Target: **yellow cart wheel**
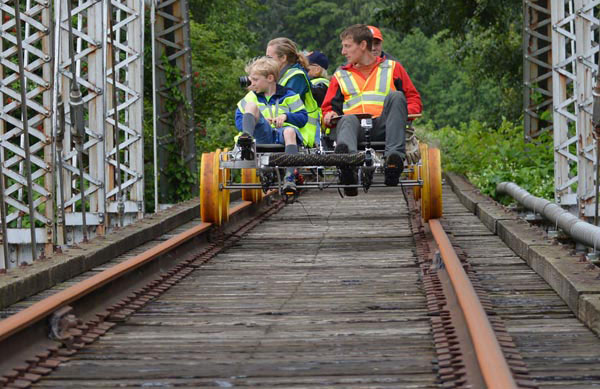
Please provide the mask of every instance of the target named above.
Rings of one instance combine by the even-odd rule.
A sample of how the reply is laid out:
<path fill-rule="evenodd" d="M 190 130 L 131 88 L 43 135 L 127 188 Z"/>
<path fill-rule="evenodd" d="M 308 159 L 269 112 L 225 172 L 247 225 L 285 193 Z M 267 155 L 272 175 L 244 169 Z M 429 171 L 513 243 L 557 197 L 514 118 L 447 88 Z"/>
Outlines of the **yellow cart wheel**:
<path fill-rule="evenodd" d="M 422 144 L 420 147 L 422 165 L 421 166 L 421 178 L 423 182 L 420 193 L 421 197 L 421 214 L 422 218 L 426 223 L 430 218 L 430 212 L 431 208 L 430 199 L 430 187 L 429 168 L 428 147 L 426 144 Z"/>
<path fill-rule="evenodd" d="M 413 168 L 413 173 L 412 171 L 409 178 L 417 182 L 420 176 L 420 165 L 416 164 L 412 166 Z M 421 189 L 419 186 L 414 186 L 413 189 L 413 197 L 415 201 L 419 200 L 420 199 Z"/>
<path fill-rule="evenodd" d="M 262 201 L 264 193 L 263 195 L 262 187 L 261 189 L 259 189 L 253 190 L 253 201 L 254 203 L 258 203 Z M 260 179 L 255 173 L 255 177 L 256 183 L 260 183 Z"/>
<path fill-rule="evenodd" d="M 230 190 L 226 189 L 222 189 L 221 192 L 222 199 L 221 200 L 221 210 L 222 218 L 223 222 L 227 222 L 229 217 L 230 194 Z M 224 168 L 220 170 L 219 183 L 223 185 L 227 184 L 230 180 L 231 176 L 231 172 L 230 169 Z M 228 158 L 227 152 L 230 150 L 226 147 L 221 154 L 222 161 L 226 161 Z"/>
<path fill-rule="evenodd" d="M 421 157 L 421 165 L 415 165 L 415 176 L 417 180 L 422 178 L 423 173 L 422 172 L 423 156 L 427 153 L 428 145 L 424 143 L 419 143 L 419 150 Z M 421 199 L 421 195 L 422 187 L 415 187 L 414 194 L 414 198 L 415 200 L 419 200 Z"/>
<path fill-rule="evenodd" d="M 417 178 L 417 173 L 418 165 L 412 165 L 408 167 L 412 167 L 413 171 L 409 173 L 408 178 L 410 180 L 416 180 Z M 412 190 L 414 199 L 416 200 L 416 192 L 417 187 L 413 187 Z"/>
<path fill-rule="evenodd" d="M 254 203 L 257 203 L 261 201 L 263 196 L 262 189 L 242 189 L 242 199 L 245 201 L 250 201 Z M 241 180 L 243 184 L 252 183 L 261 183 L 257 175 L 256 169 L 242 169 L 242 180 Z"/>
<path fill-rule="evenodd" d="M 202 221 L 220 225 L 222 221 L 222 196 L 219 189 L 219 155 L 220 151 L 203 154 L 201 160 L 200 189 L 200 197 L 201 217 Z"/>
<path fill-rule="evenodd" d="M 443 213 L 442 208 L 443 208 L 442 197 L 442 178 L 441 159 L 440 150 L 437 148 L 431 148 L 428 153 L 429 179 L 430 184 L 429 185 L 430 193 L 429 191 L 430 205 L 430 219 L 434 219 L 441 218 Z"/>

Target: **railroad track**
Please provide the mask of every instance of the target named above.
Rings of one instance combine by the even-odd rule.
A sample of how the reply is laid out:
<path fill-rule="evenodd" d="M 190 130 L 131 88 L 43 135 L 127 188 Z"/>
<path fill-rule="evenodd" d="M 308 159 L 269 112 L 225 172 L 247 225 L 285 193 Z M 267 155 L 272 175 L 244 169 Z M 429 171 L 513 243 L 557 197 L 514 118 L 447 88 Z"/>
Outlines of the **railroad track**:
<path fill-rule="evenodd" d="M 397 388 L 480 387 L 489 374 L 497 374 L 471 368 L 485 362 L 473 356 L 458 311 L 452 294 L 443 295 L 448 286 L 442 259 L 436 257 L 431 231 L 405 203 L 399 191 L 373 190 L 354 199 L 341 199 L 333 192 L 309 192 L 301 197 L 301 202 L 272 212 L 263 224 L 256 218 L 235 234 L 214 232 L 209 243 L 179 252 L 179 267 L 119 298 L 91 322 L 64 331 L 73 336 L 69 347 L 56 348 L 56 343 L 3 377 L 5 385 L 49 388 L 170 386 L 199 387 L 392 387 Z M 494 330 L 500 335 L 499 342 L 517 388 L 593 387 L 600 384 L 600 350 L 598 338 L 580 324 L 545 283 L 459 204 L 446 186 L 443 225 L 468 277 L 472 279 Z M 87 317 L 95 310 L 75 307 L 74 312 L 82 309 Z M 496 381 L 487 387 L 508 387 Z M 142 285 L 151 276 L 139 277 Z"/>

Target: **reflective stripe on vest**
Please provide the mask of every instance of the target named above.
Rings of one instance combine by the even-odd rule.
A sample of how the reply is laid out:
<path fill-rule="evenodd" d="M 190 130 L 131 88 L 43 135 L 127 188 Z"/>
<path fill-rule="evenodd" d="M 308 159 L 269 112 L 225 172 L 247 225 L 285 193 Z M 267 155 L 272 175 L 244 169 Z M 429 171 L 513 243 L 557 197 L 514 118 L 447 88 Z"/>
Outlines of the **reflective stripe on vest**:
<path fill-rule="evenodd" d="M 259 101 L 257 95 L 251 91 L 243 99 L 238 102 L 238 108 L 242 114 L 246 113 L 246 107 L 248 103 L 252 102 L 257 105 L 263 117 L 267 119 L 276 117 L 281 114 L 291 112 L 295 112 L 302 109 L 303 105 L 302 101 L 298 95 L 289 96 L 278 102 L 278 104 L 270 105 Z M 298 129 L 298 127 L 285 121 L 284 125 Z"/>
<path fill-rule="evenodd" d="M 298 75 L 302 75 L 306 81 L 308 86 L 308 90 L 304 99 L 304 105 L 308 114 L 308 120 L 306 125 L 299 129 L 303 137 L 305 146 L 312 147 L 320 142 L 320 114 L 318 105 L 312 94 L 310 87 L 310 82 L 306 76 L 305 72 L 298 68 L 289 67 L 280 79 L 278 83 L 284 87 L 292 77 Z"/>
<path fill-rule="evenodd" d="M 315 78 L 310 80 L 313 86 L 319 85 L 320 84 L 324 84 L 328 87 L 329 87 L 330 81 L 326 78 L 321 77 L 319 78 Z"/>
<path fill-rule="evenodd" d="M 353 73 L 347 70 L 341 69 L 337 70 L 334 76 L 338 81 L 344 100 L 343 108 L 344 114 L 369 113 L 376 117 L 380 115 L 383 109 L 384 100 L 391 90 L 395 90 L 393 83 L 393 71 L 395 62 L 389 60 L 385 60 L 377 67 L 376 71 L 372 71 L 366 81 L 359 77 L 355 77 Z"/>

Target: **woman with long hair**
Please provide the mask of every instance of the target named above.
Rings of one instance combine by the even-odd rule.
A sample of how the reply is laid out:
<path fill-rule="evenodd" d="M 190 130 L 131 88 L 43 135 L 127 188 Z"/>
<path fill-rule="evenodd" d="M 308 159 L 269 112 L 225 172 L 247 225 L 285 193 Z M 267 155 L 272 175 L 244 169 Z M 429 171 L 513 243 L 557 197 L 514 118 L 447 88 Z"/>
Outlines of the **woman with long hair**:
<path fill-rule="evenodd" d="M 287 87 L 298 93 L 303 101 L 309 117 L 306 126 L 300 129 L 302 135 L 306 146 L 312 147 L 320 144 L 320 116 L 319 107 L 311 92 L 311 85 L 306 68 L 307 69 L 309 65 L 307 58 L 299 51 L 296 44 L 288 38 L 280 37 L 272 40 L 267 44 L 266 55 L 274 59 L 278 62 L 280 71 L 278 83 L 283 86 Z"/>

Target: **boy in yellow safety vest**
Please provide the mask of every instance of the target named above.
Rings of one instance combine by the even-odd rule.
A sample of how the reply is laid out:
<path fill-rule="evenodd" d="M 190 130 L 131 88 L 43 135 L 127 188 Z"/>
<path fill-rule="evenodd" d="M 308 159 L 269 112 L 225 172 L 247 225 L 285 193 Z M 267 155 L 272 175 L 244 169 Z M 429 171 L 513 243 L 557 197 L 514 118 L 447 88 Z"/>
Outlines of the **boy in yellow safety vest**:
<path fill-rule="evenodd" d="M 235 117 L 236 126 L 242 133 L 238 136 L 237 143 L 241 150 L 241 159 L 254 159 L 250 146 L 254 141 L 258 144 L 285 144 L 285 153 L 298 154 L 298 147 L 303 141 L 299 128 L 304 127 L 308 120 L 308 115 L 300 96 L 290 89 L 277 84 L 279 69 L 278 63 L 274 59 L 266 57 L 259 57 L 248 64 L 245 69 L 251 83 L 248 94 L 238 102 Z M 295 191 L 294 167 L 287 167 L 283 191 Z"/>

